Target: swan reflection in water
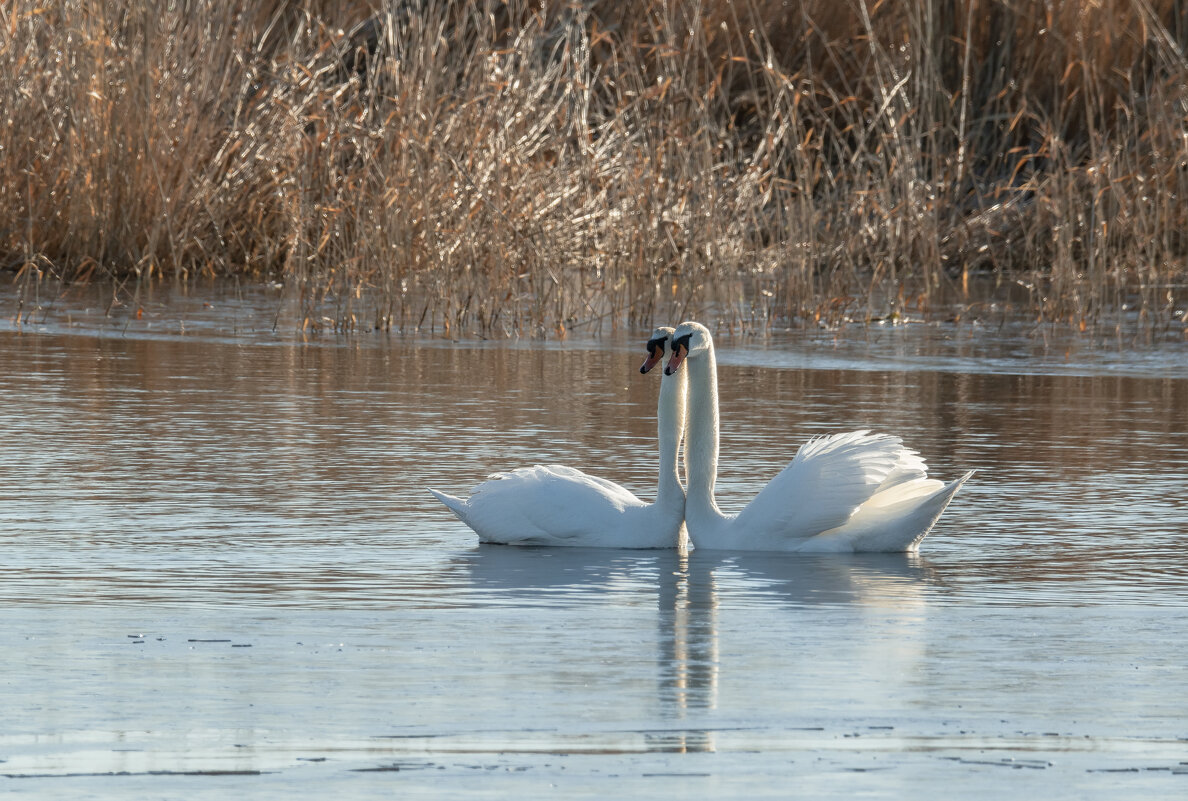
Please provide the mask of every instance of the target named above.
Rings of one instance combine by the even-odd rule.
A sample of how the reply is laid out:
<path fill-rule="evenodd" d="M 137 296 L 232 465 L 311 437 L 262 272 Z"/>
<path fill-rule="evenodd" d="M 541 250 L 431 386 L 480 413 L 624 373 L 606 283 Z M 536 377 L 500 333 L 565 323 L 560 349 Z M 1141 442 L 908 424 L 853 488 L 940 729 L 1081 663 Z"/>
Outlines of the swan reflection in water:
<path fill-rule="evenodd" d="M 722 648 L 722 615 L 733 612 L 733 626 L 738 627 L 740 610 L 753 609 L 780 612 L 832 605 L 842 608 L 892 610 L 895 617 L 925 606 L 928 587 L 938 580 L 926 560 L 914 554 L 801 555 L 743 552 L 620 551 L 611 549 L 523 548 L 483 545 L 455 560 L 464 572 L 475 602 L 487 606 L 578 608 L 623 603 L 638 607 L 641 597 L 654 596 L 656 607 L 656 695 L 663 728 L 642 733 L 647 751 L 685 752 L 716 750 L 715 733 L 707 714 L 718 708 L 719 681 L 730 674 L 738 649 Z M 911 641 L 898 642 L 886 619 L 880 619 L 881 637 L 869 644 L 851 636 L 845 638 L 846 649 L 873 649 L 868 656 L 896 675 L 908 676 L 920 657 Z M 792 626 L 778 634 L 789 641 L 788 666 L 790 670 L 807 657 L 792 647 L 799 634 Z"/>

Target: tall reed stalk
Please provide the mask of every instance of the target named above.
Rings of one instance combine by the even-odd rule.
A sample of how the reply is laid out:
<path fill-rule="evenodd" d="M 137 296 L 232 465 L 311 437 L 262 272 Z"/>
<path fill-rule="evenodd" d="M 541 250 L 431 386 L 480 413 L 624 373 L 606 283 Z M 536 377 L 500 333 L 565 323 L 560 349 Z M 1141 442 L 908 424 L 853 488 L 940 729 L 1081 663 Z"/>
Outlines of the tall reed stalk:
<path fill-rule="evenodd" d="M 710 314 L 729 327 L 832 324 L 849 319 L 898 319 L 975 306 L 974 284 L 993 283 L 990 297 L 1083 329 L 1183 326 L 1188 256 L 1188 13 L 1174 0 L 1117 0 L 1009 3 L 1004 0 L 808 0 L 790 5 L 774 0 L 575 1 L 409 0 L 379 4 L 275 0 L 270 4 L 193 0 L 147 6 L 122 0 L 16 0 L 0 9 L 0 260 L 30 299 L 48 283 L 102 278 L 128 283 L 232 275 L 281 282 L 304 328 L 425 330 L 498 336 L 588 331 Z"/>

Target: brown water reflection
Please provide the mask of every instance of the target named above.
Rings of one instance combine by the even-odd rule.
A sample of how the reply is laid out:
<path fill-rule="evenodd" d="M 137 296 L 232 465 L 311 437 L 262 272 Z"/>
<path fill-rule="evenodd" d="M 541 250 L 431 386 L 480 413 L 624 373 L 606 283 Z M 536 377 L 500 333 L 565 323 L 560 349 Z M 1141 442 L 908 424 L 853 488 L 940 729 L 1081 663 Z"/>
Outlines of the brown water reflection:
<path fill-rule="evenodd" d="M 648 497 L 655 489 L 654 381 L 635 372 L 638 353 L 617 346 L 521 347 L 422 344 L 298 346 L 0 333 L 0 398 L 8 412 L 0 469 L 13 478 L 0 491 L 0 520 L 20 555 L 4 592 L 12 598 L 54 579 L 49 599 L 93 597 L 138 600 L 253 598 L 265 603 L 468 603 L 471 587 L 440 559 L 440 550 L 471 546 L 474 537 L 424 493 L 426 485 L 463 493 L 495 470 L 540 462 L 565 462 L 613 479 Z M 976 586 L 1002 600 L 1090 600 L 1104 590 L 1121 599 L 1152 590 L 1168 601 L 1184 601 L 1183 539 L 1188 528 L 1188 379 L 1172 378 L 771 369 L 729 365 L 722 367 L 722 465 L 719 497 L 725 509 L 741 507 L 811 434 L 862 427 L 893 431 L 922 452 L 939 478 L 979 470 L 922 549 L 927 558 L 943 556 L 950 587 Z M 308 562 L 298 546 L 335 549 Z M 412 569 L 391 575 L 392 551 Z M 157 546 L 168 546 L 175 559 L 148 559 Z"/>

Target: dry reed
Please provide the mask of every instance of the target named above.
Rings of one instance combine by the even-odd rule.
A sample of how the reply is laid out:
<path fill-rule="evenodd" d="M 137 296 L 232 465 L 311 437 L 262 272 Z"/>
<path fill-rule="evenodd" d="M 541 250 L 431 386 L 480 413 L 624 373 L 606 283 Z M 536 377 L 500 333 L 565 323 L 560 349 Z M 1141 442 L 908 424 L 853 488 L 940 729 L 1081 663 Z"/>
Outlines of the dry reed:
<path fill-rule="evenodd" d="M 282 282 L 303 326 L 510 335 L 589 330 L 708 314 L 728 326 L 804 325 L 976 311 L 971 286 L 992 283 L 989 297 L 1080 328 L 1181 326 L 1186 289 L 1188 166 L 1188 13 L 1173 0 L 1031 1 L 931 0 L 894 4 L 872 0 L 581 2 L 409 0 L 384 4 L 175 2 L 151 8 L 122 0 L 13 1 L 0 7 L 0 261 L 30 297 L 47 282 L 103 278 L 128 283 L 230 275 Z"/>

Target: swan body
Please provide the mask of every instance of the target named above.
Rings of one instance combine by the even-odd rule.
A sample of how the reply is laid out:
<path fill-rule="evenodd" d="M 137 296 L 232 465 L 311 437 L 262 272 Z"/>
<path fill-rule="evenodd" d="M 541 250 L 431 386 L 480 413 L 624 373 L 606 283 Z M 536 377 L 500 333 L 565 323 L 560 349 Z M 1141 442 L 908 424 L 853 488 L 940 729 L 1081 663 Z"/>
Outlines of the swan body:
<path fill-rule="evenodd" d="M 626 548 L 677 548 L 682 537 L 685 495 L 677 473 L 677 457 L 684 426 L 687 377 L 663 375 L 658 403 L 658 434 L 660 454 L 660 468 L 656 501 L 647 504 L 622 486 L 571 467 L 538 465 L 494 474 L 465 500 L 432 489 L 428 490 L 479 536 L 479 542 L 528 546 L 561 546 Z M 640 372 L 646 372 L 666 356 L 672 328 L 658 328 L 648 342 L 649 356 Z"/>
<path fill-rule="evenodd" d="M 664 371 L 669 374 L 689 373 L 685 453 L 687 492 L 685 515 L 689 539 L 697 549 L 827 552 L 915 551 L 971 472 L 947 484 L 926 477 L 926 463 L 897 437 L 864 430 L 815 438 L 802 445 L 793 459 L 738 515 L 722 514 L 714 498 L 718 453 L 718 411 L 716 365 L 711 333 L 701 324 L 686 322 L 677 327 L 671 338 L 673 354 Z"/>

